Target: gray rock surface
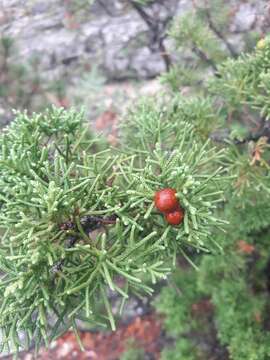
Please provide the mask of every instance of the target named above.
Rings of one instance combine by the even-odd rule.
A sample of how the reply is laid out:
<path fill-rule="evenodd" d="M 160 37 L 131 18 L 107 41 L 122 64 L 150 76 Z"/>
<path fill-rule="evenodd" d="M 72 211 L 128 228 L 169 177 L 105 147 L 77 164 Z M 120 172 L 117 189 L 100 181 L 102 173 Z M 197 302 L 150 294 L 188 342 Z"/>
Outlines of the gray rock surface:
<path fill-rule="evenodd" d="M 234 25 L 234 31 L 237 32 L 242 32 L 249 31 L 254 25 L 256 21 L 256 15 L 257 11 L 256 7 L 251 4 L 248 3 L 244 3 L 240 5 L 238 10 L 235 16 Z"/>
<path fill-rule="evenodd" d="M 98 0 L 93 6 L 85 6 L 80 11 L 71 7 L 72 1 L 48 0 L 46 2 L 38 1 L 2 0 L 0 32 L 16 39 L 20 57 L 26 59 L 36 55 L 41 57 L 41 64 L 43 69 L 53 76 L 54 70 L 69 66 L 77 66 L 80 62 L 99 65 L 105 72 L 108 78 L 115 79 L 122 79 L 128 77 L 153 77 L 163 71 L 165 67 L 163 59 L 158 48 L 146 23 L 133 8 L 123 1 L 113 0 L 103 0 L 104 8 Z M 151 10 L 157 18 L 165 21 L 177 12 L 181 13 L 186 6 L 186 1 L 168 0 L 166 6 L 161 5 L 153 6 Z"/>
<path fill-rule="evenodd" d="M 16 38 L 19 58 L 28 59 L 36 55 L 41 58 L 41 66 L 47 77 L 52 78 L 60 71 L 67 71 L 74 72 L 79 65 L 86 64 L 98 66 L 109 80 L 121 80 L 127 78 L 152 78 L 165 70 L 166 66 L 158 44 L 166 29 L 163 25 L 169 22 L 170 18 L 176 14 L 180 15 L 192 7 L 192 1 L 186 0 L 159 0 L 147 10 L 154 19 L 160 19 L 158 32 L 159 36 L 155 38 L 156 34 L 149 27 L 145 21 L 133 7 L 128 4 L 128 0 L 96 0 L 91 6 L 89 1 L 75 0 L 0 0 L 0 33 Z M 237 33 L 242 33 L 254 28 L 262 29 L 265 24 L 267 0 L 236 1 L 230 0 L 235 13 L 234 21 L 232 22 L 229 35 L 233 42 L 238 42 Z"/>

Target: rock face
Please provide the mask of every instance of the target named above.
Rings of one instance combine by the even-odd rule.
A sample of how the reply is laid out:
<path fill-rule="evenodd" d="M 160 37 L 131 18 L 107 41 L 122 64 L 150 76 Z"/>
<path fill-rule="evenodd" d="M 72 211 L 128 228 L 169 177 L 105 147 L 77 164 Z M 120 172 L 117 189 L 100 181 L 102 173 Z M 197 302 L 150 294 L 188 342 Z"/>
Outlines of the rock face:
<path fill-rule="evenodd" d="M 16 39 L 19 50 L 20 57 L 27 58 L 36 55 L 40 57 L 43 69 L 51 74 L 58 68 L 77 65 L 82 62 L 101 67 L 109 79 L 122 79 L 128 77 L 153 77 L 165 69 L 164 61 L 157 45 L 158 39 L 153 39 L 154 34 L 136 10 L 123 1 L 115 0 L 97 1 L 91 6 L 85 4 L 81 10 L 71 6 L 75 1 L 63 1 L 55 0 L 39 1 L 3 0 L 2 23 L 0 29 L 3 33 Z M 151 12 L 164 22 L 168 21 L 175 13 L 184 10 L 186 1 L 168 0 L 169 6 L 158 5 L 151 8 Z M 163 36 L 166 27 L 159 29 L 159 36 Z M 88 1 L 81 1 L 82 5 Z"/>
<path fill-rule="evenodd" d="M 75 73 L 79 65 L 98 66 L 109 80 L 121 80 L 127 78 L 152 78 L 166 69 L 166 63 L 159 43 L 166 31 L 166 26 L 175 14 L 182 14 L 193 6 L 191 0 L 156 0 L 153 5 L 147 8 L 147 12 L 158 25 L 149 24 L 145 18 L 132 6 L 128 0 L 46 0 L 0 0 L 0 33 L 15 38 L 17 43 L 19 58 L 29 59 L 36 55 L 40 58 L 42 68 L 48 77 L 52 79 L 57 72 L 67 70 Z M 234 1 L 230 0 L 235 14 L 230 31 L 232 36 L 244 32 L 256 27 L 262 29 L 265 24 L 266 7 L 269 0 Z"/>

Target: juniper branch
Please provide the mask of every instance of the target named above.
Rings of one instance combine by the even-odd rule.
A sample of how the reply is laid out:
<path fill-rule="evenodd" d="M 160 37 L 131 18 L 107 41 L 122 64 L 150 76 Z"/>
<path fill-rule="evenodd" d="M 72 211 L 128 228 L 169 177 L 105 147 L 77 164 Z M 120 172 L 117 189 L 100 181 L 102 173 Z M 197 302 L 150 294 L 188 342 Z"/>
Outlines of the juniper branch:
<path fill-rule="evenodd" d="M 164 41 L 166 37 L 164 34 L 167 25 L 172 18 L 172 16 L 169 16 L 162 24 L 155 19 L 151 18 L 143 8 L 136 1 L 130 0 L 129 1 L 130 3 L 147 25 L 149 28 L 152 34 L 152 39 L 154 43 L 157 43 L 160 53 L 163 59 L 166 66 L 166 70 L 168 71 L 172 65 L 172 61 L 164 43 Z"/>
<path fill-rule="evenodd" d="M 207 54 L 197 46 L 194 44 L 193 43 L 192 50 L 201 60 L 212 68 L 217 76 L 218 72 L 218 69 L 214 61 L 210 58 L 209 58 Z"/>
<path fill-rule="evenodd" d="M 226 47 L 232 57 L 236 58 L 238 55 L 236 51 L 219 29 L 216 26 L 213 21 L 208 5 L 205 6 L 205 11 L 207 20 L 209 27 L 213 32 L 223 43 Z"/>
<path fill-rule="evenodd" d="M 238 139 L 233 139 L 233 141 L 230 137 L 230 130 L 228 129 L 224 129 L 215 131 L 210 134 L 210 138 L 215 141 L 218 142 L 222 143 L 227 144 L 230 142 L 234 143 L 236 145 L 242 145 L 251 141 L 256 141 L 260 139 L 261 137 L 265 137 L 268 139 L 268 143 L 270 143 L 270 124 L 266 121 L 260 128 L 259 130 L 255 132 L 251 132 L 244 138 L 240 140 Z"/>
<path fill-rule="evenodd" d="M 105 218 L 86 215 L 81 218 L 80 221 L 81 226 L 84 232 L 89 235 L 92 232 L 100 228 L 105 225 L 110 225 L 115 224 L 116 220 L 116 216 L 115 215 Z M 69 235 L 69 231 L 71 230 L 75 231 L 77 227 L 76 223 L 71 221 L 66 222 L 60 225 L 60 229 L 67 231 L 68 235 L 66 241 L 65 240 L 66 245 L 66 249 L 72 248 L 77 242 L 80 238 L 78 234 L 74 235 Z M 61 259 L 52 266 L 50 271 L 54 274 L 62 270 L 62 268 L 65 262 L 65 259 Z"/>

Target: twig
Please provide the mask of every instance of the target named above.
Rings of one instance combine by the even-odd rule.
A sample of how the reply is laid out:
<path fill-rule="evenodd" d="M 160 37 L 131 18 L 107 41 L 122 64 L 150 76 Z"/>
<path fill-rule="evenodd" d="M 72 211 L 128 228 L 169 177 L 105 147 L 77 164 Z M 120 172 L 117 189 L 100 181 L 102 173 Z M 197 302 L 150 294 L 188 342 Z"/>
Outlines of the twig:
<path fill-rule="evenodd" d="M 96 230 L 105 225 L 115 224 L 116 220 L 115 214 L 110 217 L 104 218 L 87 215 L 80 218 L 80 224 L 84 232 L 87 234 Z M 67 237 L 66 242 L 66 249 L 73 248 L 76 243 L 79 240 L 80 236 L 76 234 L 72 234 Z M 72 221 L 68 221 L 60 225 L 60 229 L 67 231 L 71 230 L 73 231 L 77 229 L 76 223 Z M 62 270 L 65 260 L 66 259 L 61 259 L 55 263 L 52 267 L 50 271 L 55 274 Z"/>
<path fill-rule="evenodd" d="M 155 24 L 148 14 L 146 13 L 138 3 L 132 0 L 129 0 L 130 3 L 134 9 L 138 12 L 141 17 L 152 31 L 154 30 Z"/>
<path fill-rule="evenodd" d="M 178 287 L 172 277 L 169 281 L 169 278 L 167 281 L 168 285 L 172 287 L 175 290 L 179 297 L 183 297 L 183 294 L 182 289 L 181 291 L 179 287 Z"/>
<path fill-rule="evenodd" d="M 208 22 L 209 27 L 212 31 L 224 44 L 232 57 L 236 58 L 238 55 L 234 48 L 233 47 L 227 40 L 221 32 L 221 31 L 217 29 L 216 25 L 214 24 L 212 20 L 211 15 L 208 8 L 206 8 L 206 14 Z"/>
<path fill-rule="evenodd" d="M 161 51 L 160 50 L 161 56 L 162 56 L 166 67 L 166 71 L 168 72 L 172 64 L 171 58 L 168 53 L 164 44 L 163 40 L 161 39 L 160 38 L 159 44 L 159 48 Z"/>
<path fill-rule="evenodd" d="M 159 51 L 164 61 L 166 68 L 167 72 L 169 70 L 172 64 L 172 62 L 164 44 L 164 40 L 166 36 L 164 36 L 164 32 L 168 24 L 172 17 L 173 16 L 170 16 L 162 23 L 150 17 L 143 9 L 138 3 L 132 0 L 128 0 L 132 6 L 138 13 L 144 21 L 150 30 L 152 34 L 153 38 L 153 42 L 155 42 L 158 46 Z"/>
<path fill-rule="evenodd" d="M 50 270 L 52 274 L 55 274 L 62 270 L 63 264 L 64 266 L 65 259 L 60 259 L 62 260 L 57 261 L 51 268 Z M 68 249 L 73 247 L 76 243 L 78 239 L 78 237 L 74 236 L 69 236 L 67 239 L 66 244 L 66 248 Z"/>
<path fill-rule="evenodd" d="M 217 67 L 213 60 L 208 57 L 206 53 L 199 48 L 194 44 L 193 43 L 192 51 L 203 61 L 210 66 L 214 70 L 216 75 L 217 75 L 218 71 Z"/>
<path fill-rule="evenodd" d="M 266 137 L 269 144 L 270 140 L 270 129 L 268 123 L 267 126 L 265 126 L 257 132 L 253 134 L 252 133 L 248 135 L 245 139 L 241 140 L 235 140 L 234 142 L 236 145 L 241 144 L 248 143 L 246 142 L 252 141 L 256 141 L 260 138 L 262 137 Z"/>
<path fill-rule="evenodd" d="M 262 125 L 260 129 L 257 132 L 248 134 L 244 139 L 240 140 L 236 139 L 232 142 L 236 145 L 241 145 L 247 143 L 251 141 L 256 141 L 262 137 L 266 137 L 268 139 L 268 143 L 270 143 L 270 124 L 267 122 L 263 122 L 262 120 Z M 223 132 L 217 132 L 210 134 L 210 138 L 213 140 L 217 142 L 226 143 L 231 140 L 229 137 L 229 130 L 224 128 Z"/>

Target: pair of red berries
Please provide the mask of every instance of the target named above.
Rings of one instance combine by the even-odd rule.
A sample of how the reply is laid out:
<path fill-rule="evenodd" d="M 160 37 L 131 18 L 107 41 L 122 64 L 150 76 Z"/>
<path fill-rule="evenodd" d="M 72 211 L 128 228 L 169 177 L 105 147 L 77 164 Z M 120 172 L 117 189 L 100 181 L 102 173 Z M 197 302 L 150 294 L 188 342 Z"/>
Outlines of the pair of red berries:
<path fill-rule="evenodd" d="M 180 206 L 179 202 L 176 196 L 176 189 L 166 188 L 161 190 L 155 193 L 155 195 L 154 200 L 156 208 L 163 213 L 164 213 L 166 220 L 170 225 L 174 225 L 174 226 L 178 225 L 183 222 L 184 216 L 184 211 Z"/>

